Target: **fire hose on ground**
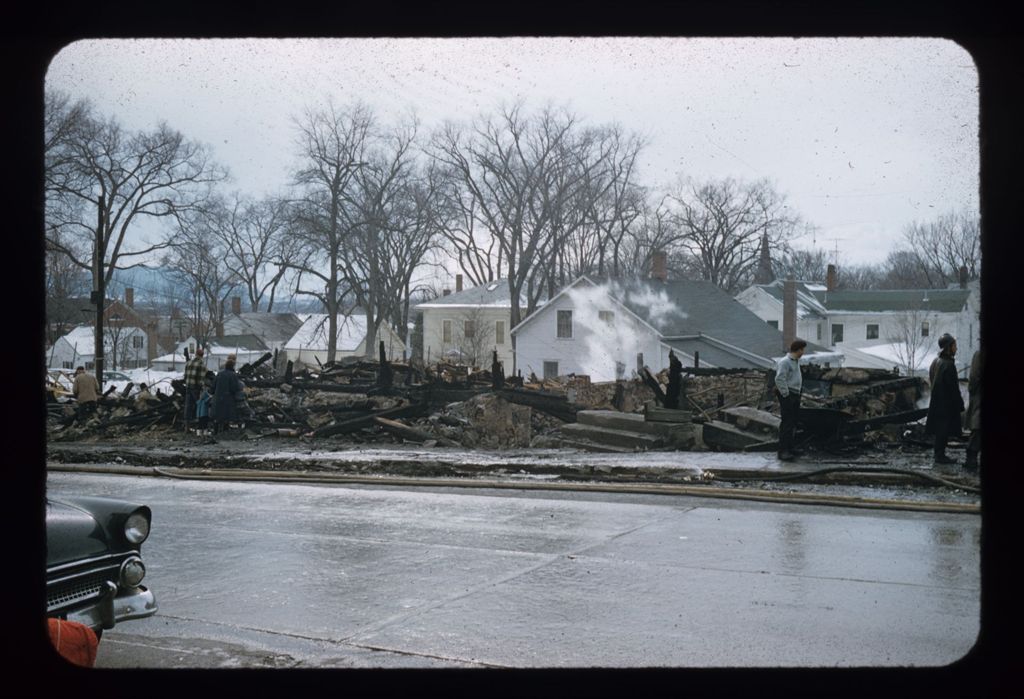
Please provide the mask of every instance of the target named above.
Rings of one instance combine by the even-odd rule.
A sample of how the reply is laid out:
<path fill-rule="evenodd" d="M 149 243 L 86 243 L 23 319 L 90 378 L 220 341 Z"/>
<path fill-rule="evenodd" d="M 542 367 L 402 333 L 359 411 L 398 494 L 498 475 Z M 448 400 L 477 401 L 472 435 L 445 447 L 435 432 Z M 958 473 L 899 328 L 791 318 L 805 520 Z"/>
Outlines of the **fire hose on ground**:
<path fill-rule="evenodd" d="M 556 482 L 504 481 L 453 478 L 420 478 L 385 476 L 353 476 L 300 473 L 285 474 L 268 472 L 225 472 L 181 473 L 154 466 L 152 472 L 165 477 L 189 480 L 214 480 L 417 487 L 444 487 L 528 490 L 677 495 L 794 504 L 962 514 L 980 514 L 980 506 L 972 504 L 919 501 L 899 501 L 825 494 L 782 493 L 769 491 L 716 488 L 705 485 L 694 486 L 658 483 Z M 923 475 L 910 471 L 895 469 L 877 469 L 877 471 L 899 472 L 904 474 Z M 944 481 L 944 485 L 965 489 L 962 485 Z M 826 471 L 844 469 L 820 469 Z"/>

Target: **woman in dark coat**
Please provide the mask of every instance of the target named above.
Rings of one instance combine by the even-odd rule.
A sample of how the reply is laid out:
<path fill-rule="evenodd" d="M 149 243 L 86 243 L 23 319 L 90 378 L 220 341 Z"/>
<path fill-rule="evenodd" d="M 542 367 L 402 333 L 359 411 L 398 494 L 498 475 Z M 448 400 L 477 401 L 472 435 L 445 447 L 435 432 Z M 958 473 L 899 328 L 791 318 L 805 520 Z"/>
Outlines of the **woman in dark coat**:
<path fill-rule="evenodd" d="M 213 416 L 216 422 L 218 431 L 223 430 L 229 423 L 240 421 L 237 405 L 242 395 L 242 385 L 235 371 L 235 361 L 229 359 L 222 370 L 218 373 L 214 383 L 213 394 Z"/>
<path fill-rule="evenodd" d="M 945 452 L 949 437 L 961 435 L 961 414 L 965 409 L 963 400 L 959 387 L 959 381 L 954 359 L 957 348 L 955 339 L 950 334 L 944 334 L 939 340 L 940 354 L 930 367 L 931 395 L 925 427 L 925 434 L 934 435 L 934 461 L 938 464 L 952 464 L 956 462 L 948 457 Z"/>

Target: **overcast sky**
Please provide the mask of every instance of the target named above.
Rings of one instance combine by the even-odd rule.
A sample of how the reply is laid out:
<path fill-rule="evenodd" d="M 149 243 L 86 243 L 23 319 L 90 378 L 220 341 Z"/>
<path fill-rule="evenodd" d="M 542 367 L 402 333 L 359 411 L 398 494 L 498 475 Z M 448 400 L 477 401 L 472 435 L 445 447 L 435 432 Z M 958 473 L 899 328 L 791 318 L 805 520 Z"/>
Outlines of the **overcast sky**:
<path fill-rule="evenodd" d="M 133 129 L 151 128 L 161 121 L 210 147 L 235 178 L 230 188 L 255 195 L 283 190 L 295 160 L 293 117 L 308 105 L 360 99 L 391 123 L 413 108 L 427 133 L 445 119 L 464 121 L 522 98 L 529 109 L 549 104 L 566 106 L 590 124 L 615 122 L 648 138 L 639 173 L 644 184 L 660 186 L 681 175 L 702 178 L 770 179 L 795 211 L 821 230 L 797 245 L 839 251 L 839 264 L 881 263 L 906 225 L 960 207 L 976 213 L 979 207 L 978 78 L 971 56 L 952 41 L 940 39 L 858 39 L 492 38 L 488 39 L 180 40 L 83 40 L 67 46 L 53 58 L 45 86 L 90 99 L 98 111 Z"/>

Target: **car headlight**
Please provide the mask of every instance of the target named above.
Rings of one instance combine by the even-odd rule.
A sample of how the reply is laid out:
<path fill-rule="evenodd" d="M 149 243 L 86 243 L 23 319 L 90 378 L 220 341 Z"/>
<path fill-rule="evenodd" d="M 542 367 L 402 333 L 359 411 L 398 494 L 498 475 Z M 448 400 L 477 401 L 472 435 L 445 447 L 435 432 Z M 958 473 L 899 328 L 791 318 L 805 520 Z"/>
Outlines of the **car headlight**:
<path fill-rule="evenodd" d="M 141 582 L 145 576 L 146 570 L 141 558 L 136 557 L 132 557 L 125 560 L 122 564 L 119 577 L 121 585 L 127 587 L 137 587 Z"/>
<path fill-rule="evenodd" d="M 149 518 L 141 512 L 135 512 L 126 519 L 124 527 L 124 533 L 127 540 L 133 544 L 140 544 L 149 536 L 150 526 Z"/>

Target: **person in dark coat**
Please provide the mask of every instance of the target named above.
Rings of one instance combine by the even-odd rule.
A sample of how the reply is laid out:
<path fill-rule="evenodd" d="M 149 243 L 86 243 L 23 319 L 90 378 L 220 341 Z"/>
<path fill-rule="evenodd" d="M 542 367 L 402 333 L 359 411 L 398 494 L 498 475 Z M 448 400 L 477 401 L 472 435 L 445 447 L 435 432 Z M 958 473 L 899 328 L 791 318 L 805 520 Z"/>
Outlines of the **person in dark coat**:
<path fill-rule="evenodd" d="M 217 375 L 214 383 L 213 394 L 213 414 L 217 431 L 227 428 L 228 424 L 240 421 L 237 406 L 242 396 L 242 385 L 235 371 L 235 360 L 229 359 L 222 370 Z"/>
<path fill-rule="evenodd" d="M 980 421 L 982 365 L 983 363 L 981 350 L 977 350 L 973 355 L 970 367 L 968 383 L 969 403 L 965 418 L 965 427 L 970 433 L 967 449 L 967 457 L 964 467 L 968 469 L 979 469 L 980 437 L 981 425 Z"/>
<path fill-rule="evenodd" d="M 931 394 L 925 426 L 925 433 L 934 436 L 934 460 L 936 464 L 952 464 L 957 463 L 945 454 L 948 438 L 961 435 L 961 413 L 965 410 L 963 398 L 960 392 L 958 375 L 954 360 L 957 349 L 955 338 L 947 333 L 939 338 L 940 354 L 932 364 L 929 371 Z"/>

